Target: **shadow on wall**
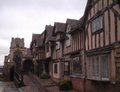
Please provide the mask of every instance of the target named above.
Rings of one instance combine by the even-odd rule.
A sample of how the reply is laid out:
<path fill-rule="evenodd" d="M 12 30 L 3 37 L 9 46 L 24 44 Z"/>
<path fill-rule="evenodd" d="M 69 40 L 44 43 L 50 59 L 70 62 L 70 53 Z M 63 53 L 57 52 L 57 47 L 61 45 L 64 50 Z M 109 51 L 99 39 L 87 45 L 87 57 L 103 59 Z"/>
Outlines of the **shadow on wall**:
<path fill-rule="evenodd" d="M 34 69 L 34 65 L 32 61 L 33 60 L 28 59 L 24 61 L 23 66 L 23 73 L 26 74 L 30 72 L 33 73 Z"/>
<path fill-rule="evenodd" d="M 13 65 L 10 69 L 9 76 L 10 81 L 14 81 L 14 67 Z"/>

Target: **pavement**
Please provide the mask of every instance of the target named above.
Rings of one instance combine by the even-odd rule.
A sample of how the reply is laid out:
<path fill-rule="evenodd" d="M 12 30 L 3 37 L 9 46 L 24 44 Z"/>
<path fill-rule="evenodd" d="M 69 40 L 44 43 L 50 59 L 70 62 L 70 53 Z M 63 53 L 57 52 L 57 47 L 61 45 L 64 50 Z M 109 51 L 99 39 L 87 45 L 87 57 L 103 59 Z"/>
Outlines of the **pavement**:
<path fill-rule="evenodd" d="M 59 90 L 59 88 L 57 84 L 54 80 L 50 79 L 41 79 L 34 75 L 30 74 L 28 75 L 24 75 L 23 79 L 24 81 L 25 86 L 24 86 L 20 88 L 16 88 L 16 87 L 13 82 L 0 82 L 0 92 L 78 92 L 74 90 L 67 91 L 63 91 Z"/>
<path fill-rule="evenodd" d="M 48 92 L 46 88 L 45 90 L 45 87 L 42 86 L 35 78 L 36 77 L 32 77 L 35 75 L 24 75 L 24 78 L 23 76 L 25 86 L 24 86 L 20 88 L 16 88 L 15 84 L 13 84 L 15 83 L 10 81 L 6 82 L 0 82 L 0 92 Z"/>
<path fill-rule="evenodd" d="M 17 89 L 13 82 L 9 82 L 11 81 L 7 82 L 1 82 L 0 85 L 0 92 L 19 92 L 19 91 L 18 87 Z"/>
<path fill-rule="evenodd" d="M 27 86 L 22 87 L 23 92 L 49 92 L 44 88 L 46 87 L 44 87 L 38 82 L 34 76 L 35 75 L 24 75 L 23 80 L 24 78 L 24 84 Z"/>
<path fill-rule="evenodd" d="M 75 90 L 63 91 L 59 90 L 58 84 L 56 83 L 57 82 L 52 79 L 41 79 L 36 76 L 33 77 L 44 87 L 49 91 L 47 92 L 79 92 Z"/>

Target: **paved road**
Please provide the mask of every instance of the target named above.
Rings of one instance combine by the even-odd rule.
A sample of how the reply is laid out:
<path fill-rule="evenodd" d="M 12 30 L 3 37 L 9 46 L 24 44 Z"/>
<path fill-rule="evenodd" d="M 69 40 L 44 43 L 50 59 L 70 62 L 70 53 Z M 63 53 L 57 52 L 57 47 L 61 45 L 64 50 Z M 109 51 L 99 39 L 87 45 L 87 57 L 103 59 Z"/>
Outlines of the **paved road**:
<path fill-rule="evenodd" d="M 5 85 L 5 83 L 0 81 L 0 92 L 3 92 Z"/>
<path fill-rule="evenodd" d="M 44 88 L 46 87 L 44 87 L 37 81 L 33 75 L 24 75 L 24 84 L 27 86 L 23 87 L 23 91 L 26 92 L 49 92 Z"/>
<path fill-rule="evenodd" d="M 18 88 L 16 88 L 13 82 L 1 82 L 0 80 L 0 92 L 20 92 Z"/>
<path fill-rule="evenodd" d="M 24 75 L 23 80 L 24 78 L 24 84 L 27 85 L 21 88 L 16 88 L 16 87 L 13 82 L 1 82 L 0 80 L 0 92 L 49 92 L 45 89 L 46 88 L 42 86 L 35 77 L 31 74 L 28 75 Z"/>

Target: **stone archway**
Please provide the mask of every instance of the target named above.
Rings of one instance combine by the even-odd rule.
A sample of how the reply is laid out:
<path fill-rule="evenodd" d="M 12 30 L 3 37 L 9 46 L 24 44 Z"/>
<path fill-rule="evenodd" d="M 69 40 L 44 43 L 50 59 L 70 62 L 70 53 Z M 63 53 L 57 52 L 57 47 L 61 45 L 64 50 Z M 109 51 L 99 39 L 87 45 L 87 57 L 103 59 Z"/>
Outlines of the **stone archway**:
<path fill-rule="evenodd" d="M 32 61 L 33 60 L 27 59 L 23 62 L 23 73 L 29 73 L 29 72 L 33 73 L 34 69 L 34 65 Z"/>
<path fill-rule="evenodd" d="M 10 81 L 14 81 L 14 67 L 13 65 L 10 69 L 9 76 Z"/>

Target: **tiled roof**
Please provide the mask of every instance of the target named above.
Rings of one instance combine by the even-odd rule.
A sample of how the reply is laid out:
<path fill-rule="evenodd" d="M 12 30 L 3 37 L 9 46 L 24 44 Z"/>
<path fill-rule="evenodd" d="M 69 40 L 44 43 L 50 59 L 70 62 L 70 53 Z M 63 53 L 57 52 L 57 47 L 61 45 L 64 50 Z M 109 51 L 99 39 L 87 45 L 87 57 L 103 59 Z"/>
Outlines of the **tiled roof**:
<path fill-rule="evenodd" d="M 55 28 L 55 33 L 60 32 L 65 32 L 66 24 L 66 23 L 55 22 L 54 26 Z"/>
<path fill-rule="evenodd" d="M 42 46 L 43 45 L 44 37 L 44 32 L 41 34 L 33 34 L 32 37 L 32 42 L 35 42 L 36 44 L 36 46 Z"/>
<path fill-rule="evenodd" d="M 32 34 L 32 41 L 33 41 L 39 38 L 41 34 Z"/>
<path fill-rule="evenodd" d="M 38 38 L 36 42 L 36 46 L 42 46 L 43 44 L 44 39 Z"/>
<path fill-rule="evenodd" d="M 46 35 L 46 40 L 48 41 L 51 37 L 52 39 L 53 29 L 54 27 L 50 25 L 46 25 L 45 31 Z"/>
<path fill-rule="evenodd" d="M 78 20 L 74 19 L 67 19 L 66 23 L 70 25 L 71 26 L 75 26 L 78 22 Z"/>
<path fill-rule="evenodd" d="M 80 18 L 78 23 L 80 30 L 81 28 L 82 27 L 83 27 L 84 16 Z"/>
<path fill-rule="evenodd" d="M 83 19 L 85 18 L 82 17 L 78 20 L 71 20 L 73 19 L 69 20 L 68 24 L 70 21 L 71 31 L 69 33 L 73 32 L 78 29 L 84 29 L 82 28 L 83 24 Z"/>

